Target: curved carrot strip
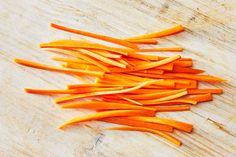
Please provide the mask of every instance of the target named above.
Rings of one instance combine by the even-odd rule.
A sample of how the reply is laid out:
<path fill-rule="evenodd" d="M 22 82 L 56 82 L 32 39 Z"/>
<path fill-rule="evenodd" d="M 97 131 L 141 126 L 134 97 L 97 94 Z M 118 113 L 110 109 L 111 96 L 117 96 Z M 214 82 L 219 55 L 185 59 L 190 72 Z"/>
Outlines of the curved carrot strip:
<path fill-rule="evenodd" d="M 148 69 L 160 66 L 166 64 L 167 64 L 174 61 L 180 59 L 178 58 L 182 58 L 178 55 L 171 57 L 158 61 L 144 64 L 138 65 L 135 67 L 134 68 L 135 71 Z"/>
<path fill-rule="evenodd" d="M 131 40 L 128 39 L 126 39 L 124 40 L 135 44 L 156 44 L 159 42 L 157 40 L 153 39 L 139 39 L 135 40 L 129 39 Z"/>
<path fill-rule="evenodd" d="M 171 126 L 177 129 L 187 132 L 191 132 L 193 128 L 193 126 L 192 125 L 187 123 L 174 120 L 170 119 L 166 119 L 157 117 L 152 117 L 136 116 L 130 116 L 125 118 L 128 118 L 126 119 L 137 120 L 146 122 L 157 123 Z"/>
<path fill-rule="evenodd" d="M 179 47 L 157 47 L 159 48 L 154 48 L 140 49 L 137 51 L 142 52 L 167 52 L 165 51 L 174 52 L 182 52 L 183 50 L 183 48 Z"/>
<path fill-rule="evenodd" d="M 82 49 L 80 48 L 85 48 L 99 50 L 104 50 L 118 53 L 123 55 L 127 55 L 127 52 L 123 51 L 125 50 L 120 50 L 120 49 L 107 46 L 95 43 L 88 42 L 84 41 L 70 40 L 57 40 L 52 42 L 40 44 L 40 48 L 69 48 L 69 49 L 73 48 L 73 49 L 77 48 Z"/>
<path fill-rule="evenodd" d="M 155 111 L 156 109 L 157 108 L 150 107 L 146 107 L 134 105 L 118 103 L 106 102 L 95 101 L 92 101 L 88 102 L 81 102 L 69 103 L 61 105 L 62 108 L 81 108 L 88 109 L 101 110 L 105 109 L 112 110 L 146 110 Z"/>
<path fill-rule="evenodd" d="M 166 133 L 160 131 L 147 128 L 139 127 L 121 126 L 123 127 L 117 127 L 107 128 L 104 130 L 114 130 L 129 131 L 135 131 L 148 132 L 159 135 L 159 136 L 163 137 L 173 143 L 177 145 L 178 146 L 180 146 L 182 144 L 181 141 L 180 141 L 176 138 Z"/>
<path fill-rule="evenodd" d="M 167 76 L 171 76 L 176 77 L 189 79 L 194 80 L 209 82 L 224 82 L 225 80 L 220 78 L 208 75 L 196 75 L 192 74 L 180 73 L 166 73 Z"/>
<path fill-rule="evenodd" d="M 81 75 L 81 74 L 85 75 L 98 76 L 103 76 L 104 74 L 104 72 L 91 71 L 85 70 L 74 69 L 66 68 L 56 67 L 47 65 L 34 62 L 21 59 L 15 59 L 14 61 L 17 63 L 22 65 L 31 67 L 45 70 L 48 70 L 60 72 L 71 74 Z"/>
<path fill-rule="evenodd" d="M 153 38 L 157 38 L 171 35 L 184 31 L 184 27 L 181 25 L 177 25 L 175 26 L 167 29 L 161 30 L 162 31 L 147 34 L 134 37 L 127 38 L 126 40 L 129 39 L 127 40 L 142 39 Z"/>
<path fill-rule="evenodd" d="M 76 117 L 68 121 L 67 121 L 58 127 L 61 129 L 64 128 L 69 125 L 77 123 L 89 121 L 93 120 L 97 120 L 110 117 L 115 117 L 130 116 L 145 115 L 152 116 L 156 113 L 155 112 L 146 110 L 116 110 L 114 111 L 109 111 L 99 112 L 83 116 Z"/>
<path fill-rule="evenodd" d="M 137 101 L 131 99 L 124 96 L 117 96 L 120 97 L 122 99 L 123 99 L 134 104 L 143 106 L 143 104 Z"/>
<path fill-rule="evenodd" d="M 150 128 L 149 129 L 164 131 L 169 132 L 173 132 L 173 127 L 167 125 L 157 124 L 149 123 L 140 121 L 130 120 L 125 118 L 119 117 L 113 117 L 115 118 L 111 117 L 113 118 L 106 118 L 99 120 L 102 121 L 112 123 L 123 125 L 126 125 L 136 127 Z"/>
<path fill-rule="evenodd" d="M 135 49 L 139 49 L 138 48 L 136 45 L 126 41 L 119 39 L 115 38 L 102 35 L 88 32 L 80 30 L 70 28 L 62 26 L 57 24 L 51 23 L 51 27 L 61 30 L 68 32 L 69 32 L 82 35 L 98 39 L 103 40 L 105 41 L 114 43 L 120 45 L 131 48 Z"/>
<path fill-rule="evenodd" d="M 60 103 L 69 101 L 77 99 L 82 98 L 93 96 L 103 95 L 112 94 L 116 94 L 125 93 L 138 89 L 153 83 L 157 81 L 153 80 L 155 81 L 151 80 L 153 81 L 149 81 L 143 82 L 138 85 L 131 88 L 124 89 L 120 90 L 108 91 L 95 92 L 91 93 L 81 94 L 68 96 L 57 98 L 55 100 L 56 103 Z"/>

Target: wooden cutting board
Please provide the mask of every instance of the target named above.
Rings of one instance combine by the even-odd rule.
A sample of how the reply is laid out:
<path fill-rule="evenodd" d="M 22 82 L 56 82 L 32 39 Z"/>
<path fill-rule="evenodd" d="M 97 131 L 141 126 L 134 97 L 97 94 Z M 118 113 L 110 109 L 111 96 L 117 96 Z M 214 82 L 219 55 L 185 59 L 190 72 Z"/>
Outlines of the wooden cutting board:
<path fill-rule="evenodd" d="M 93 0 L 73 0 L 69 1 L 55 0 L 23 0 L 19 1 L 11 0 L 0 0 L 0 110 L 0 157 L 26 157 L 30 156 L 39 157 L 134 157 L 200 156 L 236 156 L 236 36 L 236 2 L 232 0 L 225 1 L 203 0 L 164 0 L 160 1 L 154 0 L 121 0 L 117 1 Z M 191 111 L 176 113 L 161 113 L 160 116 L 184 121 L 194 124 L 194 132 L 190 134 L 183 133 L 176 131 L 174 135 L 183 141 L 183 145 L 179 148 L 160 137 L 146 133 L 110 131 L 101 131 L 101 128 L 113 125 L 100 122 L 90 122 L 64 131 L 58 130 L 57 126 L 66 120 L 77 115 L 85 115 L 88 111 L 63 110 L 53 103 L 53 98 L 49 96 L 30 95 L 23 92 L 23 87 L 63 89 L 65 84 L 78 82 L 79 81 L 66 75 L 22 67 L 13 63 L 13 58 L 17 57 L 58 65 L 49 59 L 57 55 L 39 49 L 37 44 L 55 39 L 77 39 L 79 36 L 55 30 L 49 27 L 49 22 L 54 22 L 77 28 L 121 38 L 159 30 L 177 24 L 182 24 L 187 28 L 184 33 L 160 39 L 160 46 L 180 46 L 186 48 L 182 55 L 186 57 L 192 57 L 197 68 L 205 69 L 209 74 L 225 78 L 229 82 L 218 84 L 203 84 L 202 87 L 211 87 L 224 89 L 224 94 L 214 96 L 214 101 L 193 106 Z M 173 53 L 155 53 L 159 55 L 173 55 Z"/>

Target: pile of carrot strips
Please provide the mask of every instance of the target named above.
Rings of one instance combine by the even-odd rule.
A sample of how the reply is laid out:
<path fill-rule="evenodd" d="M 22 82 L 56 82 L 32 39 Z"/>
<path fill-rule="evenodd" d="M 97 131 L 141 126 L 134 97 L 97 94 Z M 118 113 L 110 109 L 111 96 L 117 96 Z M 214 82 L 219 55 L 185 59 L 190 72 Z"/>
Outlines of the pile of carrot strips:
<path fill-rule="evenodd" d="M 213 100 L 212 94 L 220 94 L 224 91 L 220 89 L 199 89 L 198 84 L 202 82 L 208 82 L 219 83 L 226 80 L 213 76 L 203 74 L 204 70 L 191 68 L 193 67 L 193 58 L 184 58 L 179 55 L 175 55 L 170 57 L 144 54 L 138 52 L 183 52 L 183 47 L 152 47 L 158 43 L 157 38 L 160 38 L 176 34 L 184 31 L 184 27 L 179 25 L 156 32 L 123 39 L 116 38 L 67 27 L 52 23 L 51 27 L 59 30 L 105 41 L 117 45 L 116 47 L 88 41 L 90 40 L 77 40 L 67 39 L 54 41 L 40 44 L 40 47 L 46 49 L 50 52 L 55 52 L 68 57 L 57 57 L 51 58 L 56 62 L 61 63 L 61 67 L 53 66 L 17 58 L 15 62 L 21 65 L 46 70 L 65 73 L 77 78 L 83 79 L 86 83 L 71 84 L 66 85 L 66 89 L 37 89 L 25 88 L 25 92 L 33 94 L 52 95 L 63 95 L 56 98 L 55 102 L 60 105 L 63 109 L 88 109 L 96 112 L 85 116 L 79 116 L 65 122 L 59 128 L 65 128 L 75 124 L 95 120 L 122 125 L 121 127 L 106 128 L 103 130 L 119 130 L 149 132 L 160 136 L 177 145 L 181 145 L 181 141 L 172 135 L 175 129 L 189 133 L 193 130 L 192 124 L 171 119 L 165 119 L 158 116 L 158 112 L 166 112 L 189 111 L 192 105 Z M 150 48 L 142 48 L 143 44 L 153 46 Z M 87 77 L 93 80 L 93 83 L 88 83 Z M 79 101 L 84 98 L 88 98 L 89 101 Z"/>

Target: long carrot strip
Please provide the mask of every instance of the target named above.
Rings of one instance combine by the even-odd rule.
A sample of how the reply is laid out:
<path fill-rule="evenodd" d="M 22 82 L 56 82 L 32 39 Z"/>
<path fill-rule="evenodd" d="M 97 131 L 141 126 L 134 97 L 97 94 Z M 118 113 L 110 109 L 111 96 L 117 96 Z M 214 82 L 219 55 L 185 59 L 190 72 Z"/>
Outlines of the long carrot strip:
<path fill-rule="evenodd" d="M 55 101 L 56 103 L 60 103 L 69 101 L 81 98 L 83 98 L 91 96 L 105 95 L 110 94 L 116 94 L 125 93 L 138 89 L 153 83 L 157 81 L 149 81 L 143 82 L 138 85 L 131 88 L 124 89 L 120 90 L 108 91 L 95 92 L 83 94 L 74 95 L 62 97 L 56 98 Z"/>
<path fill-rule="evenodd" d="M 177 61 L 175 61 L 174 64 L 175 66 L 186 67 L 192 67 L 193 63 L 194 62 L 190 61 L 186 60 L 188 61 L 183 60 L 185 61 L 179 60 Z"/>
<path fill-rule="evenodd" d="M 157 112 L 164 112 L 179 111 L 189 111 L 190 109 L 190 105 L 181 105 L 179 106 L 159 106 L 155 107 Z"/>
<path fill-rule="evenodd" d="M 153 39 L 139 39 L 135 40 L 129 39 L 131 40 L 128 39 L 126 39 L 124 40 L 135 44 L 156 44 L 159 42 L 157 40 Z"/>
<path fill-rule="evenodd" d="M 202 102 L 211 101 L 213 98 L 211 93 L 205 93 L 207 94 L 199 95 L 198 95 L 194 97 L 186 98 L 188 100 L 193 100 L 198 102 Z"/>
<path fill-rule="evenodd" d="M 123 99 L 134 104 L 143 106 L 143 104 L 139 102 L 132 99 L 128 98 L 124 96 L 117 96 L 120 97 L 122 99 Z"/>
<path fill-rule="evenodd" d="M 188 94 L 204 94 L 208 93 L 215 94 L 219 94 L 223 93 L 223 90 L 221 89 L 188 89 Z"/>
<path fill-rule="evenodd" d="M 140 121 L 125 119 L 127 118 L 117 117 L 114 117 L 110 118 L 106 118 L 99 120 L 102 121 L 112 123 L 123 125 L 126 125 L 136 127 L 150 128 L 149 129 L 164 131 L 167 132 L 173 132 L 173 127 L 167 125 L 157 124 L 149 123 Z"/>
<path fill-rule="evenodd" d="M 68 89 L 81 88 L 96 87 L 117 87 L 121 85 L 114 85 L 102 84 L 96 83 L 92 83 L 90 84 L 71 84 L 67 85 L 67 87 Z"/>
<path fill-rule="evenodd" d="M 168 52 L 166 51 L 171 52 L 182 52 L 183 50 L 183 48 L 179 47 L 157 47 L 159 48 L 154 48 L 140 49 L 137 51 L 142 52 Z"/>
<path fill-rule="evenodd" d="M 153 38 L 157 38 L 166 36 L 171 35 L 184 31 L 184 29 L 182 25 L 177 25 L 175 26 L 167 29 L 161 30 L 161 31 L 148 34 L 138 36 L 134 37 L 127 38 L 126 40 L 129 39 L 127 40 L 142 39 Z"/>
<path fill-rule="evenodd" d="M 143 100 L 138 101 L 144 105 L 152 105 L 150 106 L 159 105 L 177 105 L 186 104 L 190 104 L 194 105 L 198 103 L 196 100 L 189 99 L 185 98 L 186 99 L 176 99 L 172 100 L 162 101 L 156 102 L 158 101 Z"/>
<path fill-rule="evenodd" d="M 61 105 L 62 108 L 82 108 L 89 109 L 100 110 L 104 109 L 115 110 L 145 110 L 156 111 L 156 108 L 150 107 L 146 107 L 134 105 L 118 103 L 107 102 L 91 101 L 89 102 L 81 102 L 69 103 Z"/>
<path fill-rule="evenodd" d="M 112 53 L 108 51 L 98 50 L 89 50 L 88 48 L 88 50 L 98 54 L 105 57 L 110 58 L 116 59 L 121 58 L 121 55 Z"/>
<path fill-rule="evenodd" d="M 186 73 L 197 74 L 205 72 L 203 71 L 205 70 L 195 69 L 182 67 L 178 66 L 174 66 L 172 71 L 170 72 L 181 73 Z"/>
<path fill-rule="evenodd" d="M 167 64 L 174 61 L 179 59 L 181 57 L 178 55 L 171 57 L 155 62 L 148 63 L 146 64 L 138 65 L 135 67 L 134 68 L 135 71 L 148 69 L 160 66 L 166 64 Z"/>
<path fill-rule="evenodd" d="M 14 61 L 17 63 L 22 65 L 31 67 L 45 70 L 48 70 L 60 72 L 71 74 L 82 75 L 80 74 L 87 75 L 96 76 L 100 76 L 100 77 L 104 75 L 104 72 L 98 72 L 94 71 L 82 70 L 66 68 L 56 67 L 47 65 L 34 62 L 21 59 L 15 59 Z"/>
<path fill-rule="evenodd" d="M 114 111 L 109 111 L 99 112 L 91 114 L 84 116 L 82 116 L 76 117 L 68 121 L 67 121 L 58 127 L 61 129 L 64 128 L 69 125 L 77 123 L 89 121 L 93 120 L 97 120 L 110 117 L 115 117 L 130 116 L 145 115 L 149 116 L 153 116 L 155 113 L 155 112 L 147 110 L 120 110 L 116 111 L 116 110 Z"/>
<path fill-rule="evenodd" d="M 51 23 L 51 27 L 61 30 L 68 32 L 69 32 L 82 35 L 98 39 L 103 40 L 105 41 L 114 43 L 120 45 L 131 48 L 135 49 L 139 49 L 138 48 L 135 44 L 133 44 L 124 40 L 122 40 L 115 38 L 102 35 L 88 32 L 80 30 L 70 28 L 63 26 L 57 24 Z"/>
<path fill-rule="evenodd" d="M 180 73 L 167 73 L 164 75 L 171 76 L 180 78 L 184 78 L 194 80 L 209 82 L 223 82 L 226 80 L 217 77 L 206 75 L 196 75 L 192 74 Z"/>
<path fill-rule="evenodd" d="M 191 132 L 193 128 L 193 126 L 192 125 L 187 123 L 174 120 L 170 119 L 166 119 L 157 117 L 152 117 L 136 116 L 130 116 L 128 117 L 127 118 L 127 119 L 136 120 L 147 122 L 156 123 L 167 125 L 171 126 L 182 131 L 189 132 Z"/>
<path fill-rule="evenodd" d="M 174 137 L 164 132 L 163 132 L 156 130 L 146 128 L 138 127 L 137 127 L 124 126 L 120 127 L 107 128 L 104 130 L 114 130 L 129 131 L 136 131 L 147 132 L 155 134 L 165 138 L 166 139 L 175 144 L 178 146 L 180 146 L 182 144 L 181 141 Z"/>

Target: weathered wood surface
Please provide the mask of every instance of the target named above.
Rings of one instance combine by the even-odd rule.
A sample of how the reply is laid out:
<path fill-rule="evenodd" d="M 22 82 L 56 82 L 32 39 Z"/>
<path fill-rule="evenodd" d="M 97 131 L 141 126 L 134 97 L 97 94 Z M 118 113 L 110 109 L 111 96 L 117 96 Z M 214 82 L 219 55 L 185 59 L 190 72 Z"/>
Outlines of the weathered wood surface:
<path fill-rule="evenodd" d="M 160 1 L 154 0 L 121 0 L 117 1 L 93 0 L 73 0 L 69 1 L 55 0 L 0 0 L 0 7 L 0 136 L 0 157 L 38 156 L 51 157 L 109 157 L 128 156 L 141 157 L 146 156 L 151 157 L 164 156 L 236 156 L 236 38 L 236 2 L 232 0 L 225 1 L 205 0 L 164 0 Z M 45 88 L 63 88 L 65 84 L 78 81 L 69 76 L 17 66 L 12 62 L 13 58 L 17 57 L 54 64 L 49 58 L 56 55 L 45 52 L 37 47 L 39 43 L 60 38 L 77 38 L 77 36 L 49 28 L 49 23 L 52 21 L 94 32 L 110 35 L 116 37 L 126 37 L 162 29 L 177 23 L 181 23 L 187 28 L 186 32 L 159 40 L 174 45 L 182 46 L 186 49 L 182 56 L 194 57 L 196 67 L 204 69 L 210 74 L 226 78 L 228 83 L 210 85 L 206 84 L 202 85 L 223 88 L 225 93 L 219 96 L 214 96 L 214 101 L 193 106 L 191 112 L 171 113 L 163 113 L 159 116 L 186 121 L 194 124 L 194 132 L 190 134 L 175 132 L 175 135 L 183 141 L 183 146 L 177 147 L 163 139 L 153 135 L 134 132 L 103 132 L 98 129 L 112 124 L 97 122 L 86 123 L 93 127 L 93 129 L 81 125 L 64 131 L 58 130 L 57 126 L 67 119 L 77 115 L 84 115 L 87 111 L 62 110 L 54 104 L 52 97 L 25 94 L 22 89 L 26 87 Z"/>

